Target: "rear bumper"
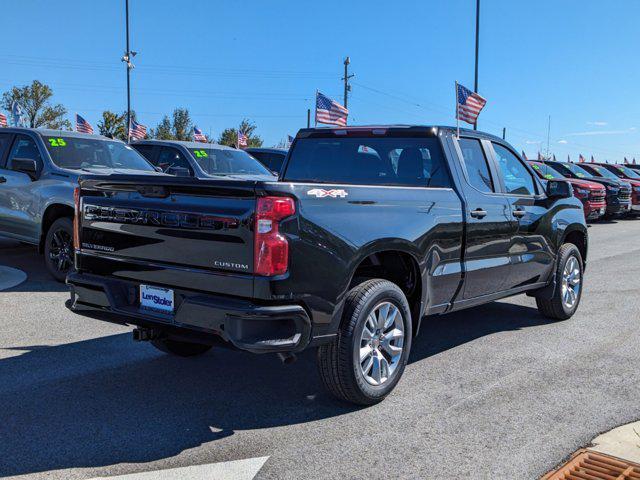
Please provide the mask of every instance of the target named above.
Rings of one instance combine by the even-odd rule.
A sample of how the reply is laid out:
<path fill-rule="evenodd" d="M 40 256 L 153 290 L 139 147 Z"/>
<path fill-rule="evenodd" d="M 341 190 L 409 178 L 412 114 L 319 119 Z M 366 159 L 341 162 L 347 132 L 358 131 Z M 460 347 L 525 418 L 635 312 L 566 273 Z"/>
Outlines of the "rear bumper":
<path fill-rule="evenodd" d="M 75 313 L 100 320 L 157 329 L 170 335 L 185 333 L 203 343 L 216 343 L 221 338 L 240 349 L 256 353 L 295 352 L 301 351 L 309 344 L 311 336 L 311 320 L 305 309 L 298 305 L 257 305 L 249 301 L 184 290 L 174 290 L 176 311 L 172 315 L 139 308 L 139 283 L 88 274 L 72 273 L 67 278 L 72 297 L 66 306 Z"/>

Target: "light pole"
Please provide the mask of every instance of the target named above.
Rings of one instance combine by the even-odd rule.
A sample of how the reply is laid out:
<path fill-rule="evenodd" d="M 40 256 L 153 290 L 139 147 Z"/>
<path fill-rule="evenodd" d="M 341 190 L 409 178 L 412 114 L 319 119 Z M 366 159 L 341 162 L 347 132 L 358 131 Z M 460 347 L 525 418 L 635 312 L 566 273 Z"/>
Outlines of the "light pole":
<path fill-rule="evenodd" d="M 127 142 L 129 143 L 130 139 L 131 113 L 130 90 L 130 72 L 134 67 L 131 59 L 136 56 L 137 52 L 130 50 L 129 37 L 129 0 L 125 0 L 125 9 L 126 31 L 126 50 L 124 55 L 120 60 L 126 63 L 127 83 L 127 124 L 126 128 L 127 130 Z"/>
<path fill-rule="evenodd" d="M 478 93 L 478 74 L 479 52 L 479 39 L 480 17 L 480 0 L 476 0 L 476 23 L 475 46 L 475 73 L 474 88 L 474 92 Z M 474 126 L 474 130 L 477 130 L 477 120 Z"/>

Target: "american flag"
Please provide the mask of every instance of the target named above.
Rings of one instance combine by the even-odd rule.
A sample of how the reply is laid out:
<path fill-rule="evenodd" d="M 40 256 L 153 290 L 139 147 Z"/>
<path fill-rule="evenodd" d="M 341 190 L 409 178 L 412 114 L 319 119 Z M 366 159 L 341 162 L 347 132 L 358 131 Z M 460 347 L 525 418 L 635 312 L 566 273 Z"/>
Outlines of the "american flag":
<path fill-rule="evenodd" d="M 93 134 L 94 132 L 93 127 L 82 117 L 80 115 L 76 113 L 76 131 L 82 133 Z"/>
<path fill-rule="evenodd" d="M 315 116 L 316 122 L 341 126 L 346 126 L 347 122 L 347 118 L 349 113 L 347 109 L 335 101 L 317 91 L 316 96 L 316 109 Z"/>
<path fill-rule="evenodd" d="M 524 151 L 523 149 L 522 151 L 522 157 L 524 160 L 528 160 L 528 159 L 525 152 Z"/>
<path fill-rule="evenodd" d="M 579 163 L 584 163 L 585 161 L 585 159 L 583 155 L 581 153 L 579 156 Z"/>
<path fill-rule="evenodd" d="M 7 127 L 8 125 L 7 117 L 4 114 L 0 113 L 0 127 Z"/>
<path fill-rule="evenodd" d="M 290 135 L 287 136 L 287 140 L 286 147 L 289 148 L 290 148 L 294 140 L 294 137 Z"/>
<path fill-rule="evenodd" d="M 465 87 L 457 83 L 457 110 L 456 112 L 457 118 L 471 124 L 476 124 L 478 115 L 486 103 L 486 100 L 478 94 L 471 91 Z"/>
<path fill-rule="evenodd" d="M 238 131 L 238 147 L 247 147 L 247 135 L 243 132 L 239 130 Z"/>
<path fill-rule="evenodd" d="M 594 157 L 592 154 L 591 159 L 591 163 L 594 163 L 595 162 Z"/>
<path fill-rule="evenodd" d="M 144 125 L 138 123 L 132 119 L 130 128 L 129 133 L 130 138 L 137 140 L 140 140 L 145 138 L 147 134 L 147 127 Z"/>
<path fill-rule="evenodd" d="M 201 130 L 196 127 L 194 127 L 194 141 L 206 143 L 207 142 L 207 138 L 206 137 L 202 132 Z"/>

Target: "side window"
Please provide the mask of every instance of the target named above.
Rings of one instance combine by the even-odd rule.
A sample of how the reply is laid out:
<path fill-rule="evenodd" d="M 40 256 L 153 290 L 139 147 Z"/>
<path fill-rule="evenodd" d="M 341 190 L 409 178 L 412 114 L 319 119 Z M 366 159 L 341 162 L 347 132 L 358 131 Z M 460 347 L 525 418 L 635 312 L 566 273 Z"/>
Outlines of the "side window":
<path fill-rule="evenodd" d="M 502 173 L 507 193 L 519 195 L 535 195 L 536 191 L 535 182 L 531 174 L 519 159 L 510 151 L 501 145 L 492 142 L 499 168 Z"/>
<path fill-rule="evenodd" d="M 272 171 L 279 172 L 281 169 L 282 165 L 284 161 L 285 155 L 280 154 L 276 153 L 271 153 L 270 156 L 269 165 L 269 169 Z"/>
<path fill-rule="evenodd" d="M 172 167 L 181 167 L 187 169 L 193 174 L 193 171 L 188 160 L 184 156 L 181 152 L 173 148 L 163 147 L 158 157 L 156 164 L 158 166 L 164 171 Z"/>
<path fill-rule="evenodd" d="M 487 160 L 479 140 L 466 138 L 460 138 L 459 143 L 470 184 L 480 191 L 487 192 L 495 192 L 494 184 L 490 172 Z"/>
<path fill-rule="evenodd" d="M 11 138 L 10 134 L 0 134 L 0 168 L 4 168 L 4 157 L 7 150 L 9 146 L 9 143 Z"/>
<path fill-rule="evenodd" d="M 153 145 L 134 145 L 135 150 L 136 150 L 150 162 L 155 165 L 157 164 L 157 161 L 153 159 L 154 147 Z"/>
<path fill-rule="evenodd" d="M 432 158 L 431 151 L 427 148 L 406 147 L 393 149 L 389 153 L 389 158 L 393 169 L 401 183 L 405 183 L 409 185 L 430 187 L 435 188 L 450 188 L 451 184 L 447 168 L 444 164 L 442 157 L 438 156 Z"/>
<path fill-rule="evenodd" d="M 24 135 L 17 135 L 13 144 L 7 163 L 7 168 L 12 170 L 12 161 L 16 158 L 35 160 L 38 171 L 42 168 L 42 159 L 38 148 L 35 142 L 31 137 Z"/>

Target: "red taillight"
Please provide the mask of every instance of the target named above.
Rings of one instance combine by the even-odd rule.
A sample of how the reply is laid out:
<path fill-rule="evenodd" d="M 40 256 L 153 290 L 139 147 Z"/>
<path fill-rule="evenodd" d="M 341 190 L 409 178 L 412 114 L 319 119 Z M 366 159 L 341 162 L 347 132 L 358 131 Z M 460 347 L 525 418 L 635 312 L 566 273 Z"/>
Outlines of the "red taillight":
<path fill-rule="evenodd" d="M 80 250 L 80 236 L 79 232 L 80 214 L 80 187 L 74 187 L 74 209 L 73 232 L 73 245 L 75 250 L 78 251 Z"/>
<path fill-rule="evenodd" d="M 256 275 L 267 276 L 281 275 L 288 271 L 288 240 L 279 233 L 279 222 L 295 213 L 295 204 L 292 198 L 286 197 L 262 197 L 257 199 L 256 208 L 254 253 L 254 271 Z"/>

